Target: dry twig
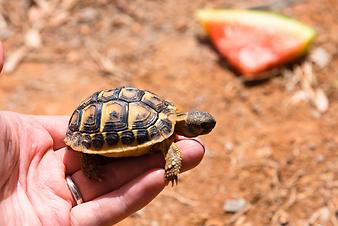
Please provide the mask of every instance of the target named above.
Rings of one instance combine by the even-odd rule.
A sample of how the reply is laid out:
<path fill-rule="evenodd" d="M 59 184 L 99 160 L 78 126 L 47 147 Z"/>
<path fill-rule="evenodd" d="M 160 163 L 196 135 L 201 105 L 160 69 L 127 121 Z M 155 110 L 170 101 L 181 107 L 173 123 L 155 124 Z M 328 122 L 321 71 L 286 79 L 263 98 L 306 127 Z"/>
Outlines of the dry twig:
<path fill-rule="evenodd" d="M 19 63 L 22 61 L 28 52 L 28 48 L 26 46 L 22 46 L 15 51 L 9 54 L 5 61 L 3 69 L 4 74 L 5 73 L 10 73 L 14 71 Z"/>
<path fill-rule="evenodd" d="M 108 57 L 100 53 L 97 49 L 93 47 L 94 46 L 90 44 L 88 45 L 87 45 L 90 55 L 96 63 L 97 63 L 101 70 L 105 72 L 113 75 L 121 79 L 127 79 L 130 77 L 129 73 L 128 73 L 125 71 L 116 66 L 116 64 Z"/>
<path fill-rule="evenodd" d="M 227 221 L 225 225 L 230 225 L 235 223 L 245 214 L 252 208 L 252 205 L 248 204 L 248 205 L 239 211 L 235 214 Z"/>
<path fill-rule="evenodd" d="M 301 83 L 301 90 L 297 91 L 291 98 L 291 103 L 295 104 L 301 101 L 307 101 L 311 103 L 318 111 L 319 113 L 323 113 L 327 111 L 329 106 L 329 102 L 327 97 L 323 90 L 320 88 L 316 77 L 314 73 L 313 72 L 312 64 L 310 63 L 304 63 L 304 64 L 297 68 L 296 68 L 295 72 L 295 76 L 301 78 L 300 85 Z"/>
<path fill-rule="evenodd" d="M 195 207 L 197 205 L 195 201 L 183 196 L 178 193 L 172 194 L 174 193 L 164 193 L 166 194 L 162 194 L 165 196 L 173 199 L 186 206 L 193 207 Z"/>
<path fill-rule="evenodd" d="M 274 169 L 273 180 L 273 182 L 275 185 L 280 184 L 280 169 L 279 164 L 278 162 L 266 159 L 264 159 L 262 160 L 252 161 L 248 163 L 241 164 L 240 167 L 243 168 L 260 167 L 266 167 Z"/>

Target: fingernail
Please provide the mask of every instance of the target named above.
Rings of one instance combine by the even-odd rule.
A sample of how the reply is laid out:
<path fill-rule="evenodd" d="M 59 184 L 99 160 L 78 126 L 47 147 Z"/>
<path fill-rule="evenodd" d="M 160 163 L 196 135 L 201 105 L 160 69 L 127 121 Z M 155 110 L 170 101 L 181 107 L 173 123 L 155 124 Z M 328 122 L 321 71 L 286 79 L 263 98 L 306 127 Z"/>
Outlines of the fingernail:
<path fill-rule="evenodd" d="M 187 138 L 183 137 L 179 139 L 182 140 L 190 140 L 194 141 L 202 146 L 203 150 L 204 154 L 205 153 L 205 149 L 206 150 L 204 145 L 200 139 L 198 138 Z"/>
<path fill-rule="evenodd" d="M 205 153 L 205 147 L 203 143 L 202 143 L 200 139 L 196 138 L 194 138 L 190 139 L 196 142 L 201 145 L 203 149 L 203 153 Z"/>

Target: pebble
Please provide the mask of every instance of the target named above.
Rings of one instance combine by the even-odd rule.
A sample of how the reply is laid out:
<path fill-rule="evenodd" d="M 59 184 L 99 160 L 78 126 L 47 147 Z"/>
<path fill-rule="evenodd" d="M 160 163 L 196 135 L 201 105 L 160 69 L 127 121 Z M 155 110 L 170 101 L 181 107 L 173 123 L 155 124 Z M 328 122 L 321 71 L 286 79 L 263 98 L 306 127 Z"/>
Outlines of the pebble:
<path fill-rule="evenodd" d="M 324 144 L 326 149 L 330 151 L 334 151 L 338 149 L 338 145 L 335 141 L 329 140 L 331 141 L 328 141 Z"/>
<path fill-rule="evenodd" d="M 234 148 L 234 144 L 231 142 L 225 142 L 224 147 L 227 152 L 227 153 L 231 153 L 232 152 Z"/>
<path fill-rule="evenodd" d="M 313 62 L 321 68 L 323 68 L 329 64 L 332 58 L 332 56 L 323 48 L 319 47 L 315 49 L 314 49 L 310 55 L 310 58 L 312 62 Z"/>
<path fill-rule="evenodd" d="M 311 151 L 315 151 L 317 149 L 317 145 L 313 143 L 309 143 L 308 146 L 308 147 Z"/>
<path fill-rule="evenodd" d="M 158 221 L 154 220 L 153 219 L 150 223 L 150 226 L 160 226 L 160 223 Z"/>
<path fill-rule="evenodd" d="M 279 217 L 278 218 L 278 222 L 280 226 L 285 226 L 289 225 L 290 221 L 290 217 L 288 213 L 283 211 L 282 211 Z"/>
<path fill-rule="evenodd" d="M 320 212 L 319 219 L 321 223 L 326 224 L 329 222 L 331 216 L 330 209 L 328 207 L 324 207 L 320 209 Z"/>
<path fill-rule="evenodd" d="M 79 14 L 80 21 L 85 22 L 91 22 L 97 20 L 100 15 L 98 10 L 93 8 L 85 8 L 80 11 L 80 16 Z"/>
<path fill-rule="evenodd" d="M 319 154 L 315 157 L 315 161 L 318 163 L 322 163 L 325 162 L 326 159 L 324 155 L 320 154 Z"/>
<path fill-rule="evenodd" d="M 40 33 L 37 29 L 33 29 L 33 28 L 27 31 L 25 35 L 25 44 L 26 46 L 34 49 L 38 49 L 42 46 L 42 42 L 41 38 Z"/>
<path fill-rule="evenodd" d="M 328 98 L 324 92 L 323 90 L 318 88 L 318 89 L 315 90 L 314 94 L 315 94 L 312 101 L 315 106 L 320 113 L 323 113 L 327 111 L 329 107 L 329 102 Z"/>
<path fill-rule="evenodd" d="M 246 207 L 247 203 L 247 201 L 245 199 L 241 198 L 237 199 L 230 199 L 225 201 L 224 206 L 224 212 L 229 213 L 235 213 L 241 210 Z"/>

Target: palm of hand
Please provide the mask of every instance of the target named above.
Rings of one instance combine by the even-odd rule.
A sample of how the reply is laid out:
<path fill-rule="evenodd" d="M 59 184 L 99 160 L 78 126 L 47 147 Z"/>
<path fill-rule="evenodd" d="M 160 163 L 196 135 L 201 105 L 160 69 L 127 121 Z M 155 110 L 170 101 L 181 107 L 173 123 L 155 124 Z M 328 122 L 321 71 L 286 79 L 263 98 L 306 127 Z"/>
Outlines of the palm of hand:
<path fill-rule="evenodd" d="M 68 119 L 67 117 L 48 117 L 28 116 L 6 112 L 1 113 L 0 122 L 2 126 L 0 136 L 6 138 L 0 141 L 0 156 L 4 163 L 0 167 L 0 175 L 4 175 L 0 179 L 0 212 L 4 225 L 102 225 L 115 223 L 141 208 L 151 201 L 165 186 L 163 166 L 163 160 L 160 155 L 151 155 L 135 158 L 118 159 L 105 167 L 106 176 L 103 182 L 92 181 L 85 177 L 81 170 L 79 154 L 66 148 L 63 140 Z M 177 143 L 183 151 L 183 171 L 192 168 L 197 165 L 202 158 L 204 151 L 198 142 L 191 140 L 182 140 Z M 76 206 L 66 183 L 65 175 L 71 175 L 74 181 L 78 186 L 84 199 L 85 203 Z"/>
<path fill-rule="evenodd" d="M 19 115 L 13 114 L 9 114 L 6 119 L 4 130 L 5 134 L 12 142 L 5 144 L 4 150 L 8 151 L 4 159 L 9 167 L 3 171 L 7 181 L 2 181 L 5 186 L 1 195 L 4 199 L 1 204 L 1 211 L 9 214 L 3 214 L 8 222 L 14 222 L 18 225 L 34 225 L 47 224 L 52 222 L 62 225 L 70 225 L 70 211 L 72 207 L 72 198 L 65 181 L 65 166 L 60 155 L 59 151 L 55 151 L 56 146 L 52 136 L 44 126 L 37 120 Z M 13 123 L 10 125 L 5 125 L 9 122 Z M 20 135 L 16 134 L 20 131 Z"/>

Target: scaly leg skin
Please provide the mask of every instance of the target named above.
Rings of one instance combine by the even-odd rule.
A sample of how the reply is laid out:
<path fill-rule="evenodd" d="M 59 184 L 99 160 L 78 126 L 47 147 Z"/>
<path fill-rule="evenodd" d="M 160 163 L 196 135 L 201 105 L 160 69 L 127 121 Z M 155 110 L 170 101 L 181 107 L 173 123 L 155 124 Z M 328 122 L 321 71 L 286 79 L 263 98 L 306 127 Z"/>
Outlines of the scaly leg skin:
<path fill-rule="evenodd" d="M 167 151 L 164 151 L 163 153 L 165 157 L 165 177 L 170 183 L 171 181 L 172 186 L 173 186 L 175 182 L 177 185 L 178 181 L 178 174 L 180 173 L 182 165 L 182 161 L 181 152 L 175 144 L 176 143 L 172 143 Z"/>
<path fill-rule="evenodd" d="M 82 165 L 82 169 L 84 173 L 89 179 L 94 180 L 101 181 L 102 179 L 100 170 L 99 168 L 101 159 L 100 161 L 99 157 L 101 156 L 98 156 L 91 154 L 82 153 L 81 155 Z"/>

